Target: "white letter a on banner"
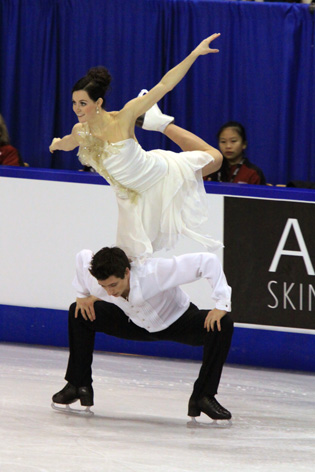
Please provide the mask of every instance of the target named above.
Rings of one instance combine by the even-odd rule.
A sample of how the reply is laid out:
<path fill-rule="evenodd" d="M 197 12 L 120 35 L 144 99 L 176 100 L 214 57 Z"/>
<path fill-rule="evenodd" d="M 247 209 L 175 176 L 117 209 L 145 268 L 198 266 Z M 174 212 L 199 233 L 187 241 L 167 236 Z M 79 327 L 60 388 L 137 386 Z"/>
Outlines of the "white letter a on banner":
<path fill-rule="evenodd" d="M 276 272 L 278 265 L 280 259 L 282 255 L 294 256 L 303 257 L 306 268 L 308 275 L 315 275 L 314 269 L 301 231 L 299 224 L 297 219 L 289 218 L 287 222 L 280 240 L 270 267 L 268 272 Z M 300 249 L 299 251 L 287 250 L 284 249 L 291 227 L 292 227 L 295 233 L 296 238 L 298 242 Z"/>

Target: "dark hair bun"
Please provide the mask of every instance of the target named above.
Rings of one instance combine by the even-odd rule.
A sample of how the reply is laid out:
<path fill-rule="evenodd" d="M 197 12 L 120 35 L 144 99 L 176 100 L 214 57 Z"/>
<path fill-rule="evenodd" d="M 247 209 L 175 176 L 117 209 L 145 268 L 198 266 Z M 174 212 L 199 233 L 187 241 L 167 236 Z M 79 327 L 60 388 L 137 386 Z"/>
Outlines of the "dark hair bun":
<path fill-rule="evenodd" d="M 109 88 L 111 81 L 111 76 L 109 72 L 106 68 L 101 66 L 91 68 L 85 76 L 78 80 L 72 89 L 72 93 L 82 90 L 86 91 L 91 99 L 96 102 L 99 98 L 103 98 L 103 102 L 102 106 L 105 107 L 105 95 Z"/>
<path fill-rule="evenodd" d="M 100 85 L 106 89 L 107 89 L 111 82 L 112 78 L 109 72 L 105 67 L 101 66 L 97 66 L 90 69 L 87 74 L 87 77 L 91 78 L 94 81 L 99 83 L 99 85 Z"/>

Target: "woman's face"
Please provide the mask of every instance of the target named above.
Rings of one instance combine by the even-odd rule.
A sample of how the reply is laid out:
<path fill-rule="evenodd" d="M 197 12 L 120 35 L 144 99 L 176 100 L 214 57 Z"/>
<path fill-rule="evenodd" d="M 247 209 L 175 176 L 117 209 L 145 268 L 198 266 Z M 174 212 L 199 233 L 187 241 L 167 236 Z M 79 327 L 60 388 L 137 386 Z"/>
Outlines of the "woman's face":
<path fill-rule="evenodd" d="M 219 148 L 224 157 L 231 163 L 229 164 L 235 164 L 241 161 L 243 157 L 243 152 L 246 147 L 246 143 L 242 139 L 241 137 L 235 129 L 235 128 L 230 127 L 224 129 L 221 133 L 219 137 Z"/>
<path fill-rule="evenodd" d="M 77 116 L 80 123 L 88 122 L 96 118 L 96 111 L 98 106 L 96 102 L 93 101 L 85 91 L 81 90 L 73 92 L 72 98 L 73 110 Z"/>

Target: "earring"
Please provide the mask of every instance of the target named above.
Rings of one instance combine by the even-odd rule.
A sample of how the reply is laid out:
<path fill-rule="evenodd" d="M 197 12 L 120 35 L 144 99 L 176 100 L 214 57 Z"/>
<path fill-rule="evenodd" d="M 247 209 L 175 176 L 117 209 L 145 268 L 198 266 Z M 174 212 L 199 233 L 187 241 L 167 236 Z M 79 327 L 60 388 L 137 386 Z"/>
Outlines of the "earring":
<path fill-rule="evenodd" d="M 97 105 L 96 113 L 99 114 L 100 112 L 99 111 L 99 107 Z"/>

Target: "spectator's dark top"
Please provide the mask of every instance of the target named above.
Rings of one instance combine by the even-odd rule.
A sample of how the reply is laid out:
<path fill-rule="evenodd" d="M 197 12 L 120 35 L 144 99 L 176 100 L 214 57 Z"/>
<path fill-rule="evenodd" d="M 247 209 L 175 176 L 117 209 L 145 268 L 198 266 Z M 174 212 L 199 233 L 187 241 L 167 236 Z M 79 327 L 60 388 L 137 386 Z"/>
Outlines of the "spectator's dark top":
<path fill-rule="evenodd" d="M 220 170 L 206 177 L 206 181 L 207 180 L 222 182 L 244 183 L 251 184 L 264 185 L 266 184 L 266 180 L 262 171 L 260 168 L 253 164 L 246 158 L 243 159 L 241 163 L 230 166 L 227 159 L 223 158 L 223 162 Z"/>
<path fill-rule="evenodd" d="M 23 166 L 24 164 L 19 154 L 18 150 L 9 144 L 1 146 L 0 147 L 0 165 L 17 166 Z"/>

